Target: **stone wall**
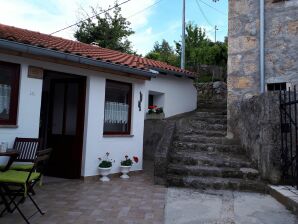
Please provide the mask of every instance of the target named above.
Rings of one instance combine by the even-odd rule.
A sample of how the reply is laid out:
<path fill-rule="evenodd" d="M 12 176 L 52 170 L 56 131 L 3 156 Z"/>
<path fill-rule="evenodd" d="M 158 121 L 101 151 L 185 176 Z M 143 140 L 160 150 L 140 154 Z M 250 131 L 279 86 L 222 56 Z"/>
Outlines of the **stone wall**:
<path fill-rule="evenodd" d="M 227 85 L 225 82 L 221 81 L 217 81 L 215 82 L 197 83 L 196 82 L 195 86 L 198 92 L 197 97 L 198 95 L 198 103 L 205 100 L 206 100 L 225 101 L 227 97 Z"/>
<path fill-rule="evenodd" d="M 228 65 L 228 76 L 227 80 L 228 90 L 228 136 L 232 138 L 235 134 L 231 128 L 230 121 L 234 119 L 231 114 L 235 103 L 244 101 L 260 93 L 260 82 L 259 55 L 260 21 L 259 17 L 260 11 L 259 0 L 229 0 L 229 12 Z M 283 1 L 275 3 L 271 0 L 265 0 L 265 83 L 286 82 L 290 85 L 298 84 L 298 65 L 296 62 L 298 58 L 297 54 L 298 50 L 298 0 L 293 0 Z"/>
<path fill-rule="evenodd" d="M 261 95 L 252 97 L 251 99 L 243 101 L 240 103 L 233 103 L 233 109 L 230 114 L 233 118 L 230 122 L 231 129 L 236 133 L 251 159 L 258 168 L 263 179 L 270 181 L 272 183 L 278 183 L 280 179 L 280 127 L 279 98 L 277 93 L 266 93 Z"/>
<path fill-rule="evenodd" d="M 298 64 L 297 62 L 298 56 L 298 0 L 293 0 L 285 1 L 277 3 L 272 3 L 272 1 L 266 0 L 265 19 L 265 67 L 265 74 L 267 82 L 288 82 L 294 84 L 298 84 Z"/>
<path fill-rule="evenodd" d="M 144 132 L 143 151 L 143 159 L 146 160 L 154 160 L 154 156 L 157 147 L 164 134 L 164 132 L 167 122 L 167 120 L 145 120 L 144 127 Z"/>

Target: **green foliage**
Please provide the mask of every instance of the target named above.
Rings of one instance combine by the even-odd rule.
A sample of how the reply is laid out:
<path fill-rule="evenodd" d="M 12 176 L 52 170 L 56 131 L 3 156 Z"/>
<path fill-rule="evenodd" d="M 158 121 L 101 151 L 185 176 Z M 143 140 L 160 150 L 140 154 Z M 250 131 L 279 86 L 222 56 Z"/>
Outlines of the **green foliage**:
<path fill-rule="evenodd" d="M 207 38 L 205 30 L 192 23 L 188 23 L 186 26 L 185 49 L 186 65 L 187 69 L 193 69 L 195 70 L 198 66 L 203 64 L 207 65 L 211 65 L 226 66 L 227 60 L 227 44 L 220 42 L 213 43 L 210 39 Z M 181 56 L 181 42 L 175 42 L 176 46 L 176 52 Z"/>
<path fill-rule="evenodd" d="M 99 165 L 100 168 L 107 168 L 112 167 L 112 163 L 113 162 L 104 160 L 102 161 L 101 162 Z"/>
<path fill-rule="evenodd" d="M 93 14 L 97 15 L 95 20 L 89 19 L 80 23 L 74 35 L 77 40 L 88 44 L 95 43 L 102 47 L 111 49 L 127 53 L 135 53 L 132 49 L 131 42 L 127 38 L 135 32 L 130 28 L 130 22 L 125 18 L 121 15 L 121 9 L 115 1 L 115 7 L 112 13 L 108 12 L 105 12 L 103 17 L 99 16 L 99 11 L 91 7 Z M 99 10 L 102 11 L 102 9 Z"/>
<path fill-rule="evenodd" d="M 171 65 L 175 66 L 179 66 L 179 58 L 177 54 L 176 54 L 174 50 L 169 44 L 166 40 L 162 40 L 161 44 L 158 43 L 160 42 L 156 42 L 153 47 L 153 50 L 148 53 L 145 57 L 151 59 L 165 62 Z"/>
<path fill-rule="evenodd" d="M 109 158 L 110 153 L 107 152 L 105 155 L 105 158 L 104 159 L 100 158 L 97 159 L 100 161 L 99 166 L 101 168 L 108 168 L 112 167 L 112 160 L 110 159 Z"/>
<path fill-rule="evenodd" d="M 132 166 L 133 162 L 129 157 L 128 159 L 121 161 L 121 166 Z"/>
<path fill-rule="evenodd" d="M 197 71 L 200 65 L 217 65 L 226 68 L 227 60 L 227 41 L 223 42 L 219 42 L 213 43 L 207 36 L 205 30 L 199 27 L 195 24 L 189 22 L 186 26 L 185 49 L 186 68 L 190 70 Z M 181 52 L 181 41 L 175 41 L 175 51 L 166 40 L 162 40 L 162 43 L 156 42 L 153 47 L 153 49 L 145 56 L 148 58 L 165 62 L 171 65 L 178 66 L 178 68 L 180 64 Z"/>

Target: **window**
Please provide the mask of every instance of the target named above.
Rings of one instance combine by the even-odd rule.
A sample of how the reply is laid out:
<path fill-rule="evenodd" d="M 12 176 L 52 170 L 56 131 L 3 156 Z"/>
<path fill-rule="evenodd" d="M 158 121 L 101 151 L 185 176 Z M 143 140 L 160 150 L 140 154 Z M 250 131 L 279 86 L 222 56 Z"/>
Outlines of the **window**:
<path fill-rule="evenodd" d="M 17 121 L 18 98 L 19 86 L 19 79 L 20 65 L 11 63 L 1 62 L 0 63 L 0 125 L 16 125 Z"/>
<path fill-rule="evenodd" d="M 267 85 L 267 90 L 269 91 L 273 91 L 286 90 L 286 83 L 270 83 L 268 84 Z"/>
<path fill-rule="evenodd" d="M 127 135 L 130 134 L 131 118 L 131 107 L 132 89 L 132 85 L 128 83 L 117 82 L 115 81 L 107 80 L 106 85 L 105 99 L 104 130 L 104 134 L 108 135 L 125 134 Z"/>
<path fill-rule="evenodd" d="M 154 96 L 150 94 L 149 95 L 148 102 L 148 106 L 153 106 L 154 104 Z"/>

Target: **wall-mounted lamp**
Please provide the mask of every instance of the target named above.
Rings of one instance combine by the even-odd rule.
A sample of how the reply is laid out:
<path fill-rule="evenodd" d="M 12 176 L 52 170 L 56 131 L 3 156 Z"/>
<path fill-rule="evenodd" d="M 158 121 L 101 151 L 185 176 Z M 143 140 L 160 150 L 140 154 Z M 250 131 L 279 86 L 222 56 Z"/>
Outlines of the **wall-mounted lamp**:
<path fill-rule="evenodd" d="M 142 105 L 143 95 L 141 91 L 140 91 L 139 95 L 140 93 L 139 97 L 138 106 L 140 112 L 142 110 L 141 105 Z"/>

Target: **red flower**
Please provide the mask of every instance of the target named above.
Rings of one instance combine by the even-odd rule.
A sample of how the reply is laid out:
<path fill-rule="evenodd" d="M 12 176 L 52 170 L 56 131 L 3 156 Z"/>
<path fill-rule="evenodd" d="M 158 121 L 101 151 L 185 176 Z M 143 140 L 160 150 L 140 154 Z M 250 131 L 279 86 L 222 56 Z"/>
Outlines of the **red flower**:
<path fill-rule="evenodd" d="M 133 159 L 135 163 L 138 163 L 139 160 L 138 157 L 134 156 Z"/>
<path fill-rule="evenodd" d="M 148 106 L 148 109 L 154 109 L 158 107 L 155 105 L 151 106 Z"/>

